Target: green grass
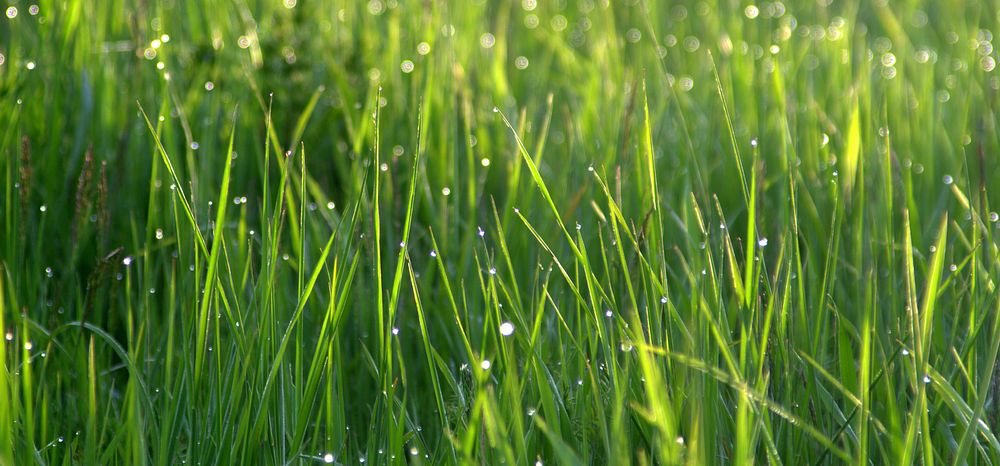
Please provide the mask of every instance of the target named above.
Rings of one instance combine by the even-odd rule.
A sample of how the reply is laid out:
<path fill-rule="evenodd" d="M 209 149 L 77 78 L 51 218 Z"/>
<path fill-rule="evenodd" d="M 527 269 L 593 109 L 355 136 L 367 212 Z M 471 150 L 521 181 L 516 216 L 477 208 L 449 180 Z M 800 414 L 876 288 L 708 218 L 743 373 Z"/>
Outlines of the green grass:
<path fill-rule="evenodd" d="M 1000 345 L 1000 221 L 989 200 L 1000 196 L 997 54 L 991 45 L 1000 7 L 996 1 L 712 1 L 109 0 L 9 0 L 0 28 L 0 371 L 0 464 L 720 464 L 1000 464 L 998 352 Z"/>

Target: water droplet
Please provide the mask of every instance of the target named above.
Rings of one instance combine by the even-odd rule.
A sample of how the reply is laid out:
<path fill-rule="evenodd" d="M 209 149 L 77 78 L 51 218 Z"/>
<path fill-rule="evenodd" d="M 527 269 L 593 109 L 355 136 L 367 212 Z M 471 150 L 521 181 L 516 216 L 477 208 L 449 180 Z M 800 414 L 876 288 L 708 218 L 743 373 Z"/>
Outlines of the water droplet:
<path fill-rule="evenodd" d="M 929 50 L 923 49 L 915 52 L 915 59 L 918 63 L 923 64 L 927 63 L 931 59 L 931 54 Z"/>
<path fill-rule="evenodd" d="M 45 273 L 48 278 L 52 278 L 54 274 L 53 271 L 54 270 L 50 267 L 46 267 L 45 269 Z"/>
<path fill-rule="evenodd" d="M 536 408 L 532 407 L 528 407 L 526 411 L 526 414 L 530 417 L 535 415 L 537 411 Z"/>
<path fill-rule="evenodd" d="M 130 266 L 133 262 L 133 258 L 129 256 L 127 257 L 125 257 L 122 262 L 125 267 Z"/>
<path fill-rule="evenodd" d="M 497 270 L 496 269 L 495 267 L 491 267 L 489 270 L 489 274 L 492 275 L 496 275 Z"/>
<path fill-rule="evenodd" d="M 444 196 L 448 196 L 452 193 L 451 192 L 450 188 L 446 187 L 443 187 L 441 192 Z"/>
<path fill-rule="evenodd" d="M 660 299 L 660 303 L 662 304 L 666 304 L 668 302 L 668 298 L 666 296 L 662 296 Z"/>
<path fill-rule="evenodd" d="M 485 232 L 480 226 L 476 228 L 478 229 L 478 234 L 480 237 L 484 237 L 485 236 Z"/>
<path fill-rule="evenodd" d="M 527 57 L 523 56 L 519 56 L 515 59 L 514 64 L 517 69 L 522 70 L 526 69 L 529 65 L 529 61 Z"/>
<path fill-rule="evenodd" d="M 482 360 L 480 365 L 483 370 L 489 370 L 491 367 L 491 361 L 487 359 L 483 359 L 485 360 Z"/>
<path fill-rule="evenodd" d="M 482 158 L 481 161 L 481 165 L 484 167 L 489 167 L 491 163 L 491 161 L 487 158 Z"/>
<path fill-rule="evenodd" d="M 40 212 L 46 212 L 47 210 L 47 206 L 43 204 L 43 205 L 40 206 L 39 209 Z"/>
<path fill-rule="evenodd" d="M 6 9 L 6 16 L 10 19 L 15 19 L 18 13 L 18 10 L 15 6 L 11 6 Z"/>
<path fill-rule="evenodd" d="M 943 177 L 943 181 L 945 185 L 951 185 L 954 181 L 951 175 L 946 175 Z"/>
<path fill-rule="evenodd" d="M 419 450 L 415 447 L 411 447 L 409 451 L 409 452 L 411 456 L 415 456 L 419 454 Z M 487 363 L 489 362 L 487 361 L 486 361 Z"/>
<path fill-rule="evenodd" d="M 30 351 L 33 347 L 33 345 L 31 341 L 26 341 L 23 346 L 24 348 L 24 350 L 26 350 Z"/>
<path fill-rule="evenodd" d="M 426 42 L 422 42 L 417 45 L 416 51 L 417 50 L 418 55 L 426 55 L 430 52 L 431 48 L 429 44 Z"/>
<path fill-rule="evenodd" d="M 504 322 L 500 325 L 499 330 L 501 335 L 506 337 L 512 335 L 515 329 L 513 324 L 510 322 Z"/>
<path fill-rule="evenodd" d="M 990 72 L 994 70 L 996 66 L 996 60 L 991 56 L 987 56 L 982 58 L 980 64 L 982 68 L 985 72 Z"/>
<path fill-rule="evenodd" d="M 626 33 L 626 40 L 631 43 L 636 43 L 640 41 L 642 36 L 641 32 L 636 28 L 630 28 Z"/>
<path fill-rule="evenodd" d="M 391 330 L 392 335 L 398 335 L 400 331 L 398 327 L 393 327 Z"/>
<path fill-rule="evenodd" d="M 482 48 L 488 49 L 492 48 L 495 44 L 495 37 L 492 33 L 486 32 L 481 35 L 479 41 Z"/>
<path fill-rule="evenodd" d="M 190 144 L 190 148 L 193 150 L 198 150 L 200 146 L 199 142 L 193 141 Z"/>
<path fill-rule="evenodd" d="M 155 232 L 155 236 L 157 240 L 162 240 L 164 236 L 164 233 L 162 229 L 161 228 L 157 228 Z"/>
<path fill-rule="evenodd" d="M 758 242 L 759 247 L 766 247 L 768 244 L 768 240 L 765 236 L 764 238 L 761 238 Z"/>
<path fill-rule="evenodd" d="M 407 74 L 412 72 L 413 71 L 415 67 L 414 62 L 408 59 L 402 61 L 400 67 L 402 72 Z"/>
<path fill-rule="evenodd" d="M 437 257 L 437 252 L 435 250 L 431 250 L 429 254 L 431 258 L 432 257 Z"/>
<path fill-rule="evenodd" d="M 693 79 L 687 76 L 683 76 L 679 81 L 679 86 L 682 91 L 687 92 L 693 89 L 694 84 Z"/>
<path fill-rule="evenodd" d="M 931 382 L 931 378 L 929 375 L 925 375 L 923 378 L 923 383 L 927 384 Z"/>
<path fill-rule="evenodd" d="M 334 456 L 330 453 L 326 453 L 323 457 L 323 461 L 328 464 L 333 463 L 334 461 Z"/>
<path fill-rule="evenodd" d="M 751 146 L 752 147 L 756 148 L 758 145 L 758 141 L 756 138 L 752 138 L 750 142 Z"/>
<path fill-rule="evenodd" d="M 759 13 L 759 8 L 754 5 L 748 5 L 744 10 L 745 16 L 750 19 L 754 19 L 758 17 Z"/>
<path fill-rule="evenodd" d="M 613 316 L 613 312 L 611 309 L 607 309 L 605 312 L 605 316 L 609 318 Z"/>
<path fill-rule="evenodd" d="M 694 52 L 698 50 L 700 46 L 700 41 L 697 37 L 691 36 L 686 36 L 683 42 L 683 46 L 686 51 L 690 52 Z"/>
<path fill-rule="evenodd" d="M 5 335 L 5 339 L 8 341 L 13 341 L 14 336 L 12 332 L 11 331 L 7 331 Z"/>

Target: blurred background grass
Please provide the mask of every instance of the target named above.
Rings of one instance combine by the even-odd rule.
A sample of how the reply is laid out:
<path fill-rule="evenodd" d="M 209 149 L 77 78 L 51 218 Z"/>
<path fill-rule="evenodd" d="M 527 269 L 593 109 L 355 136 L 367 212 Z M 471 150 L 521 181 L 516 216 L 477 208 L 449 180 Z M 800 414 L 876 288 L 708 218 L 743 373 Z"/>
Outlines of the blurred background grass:
<path fill-rule="evenodd" d="M 995 401 L 987 397 L 997 348 L 995 215 L 987 200 L 997 195 L 996 55 L 992 42 L 1000 5 L 992 1 L 891 2 L 579 1 L 55 1 L 10 2 L 0 23 L 0 165 L 4 175 L 2 277 L 8 400 L 1 459 L 28 462 L 280 463 L 322 461 L 327 452 L 340 461 L 471 463 L 554 461 L 597 463 L 868 462 L 997 461 Z M 199 332 L 211 328 L 207 376 L 194 361 Z M 550 206 L 517 147 L 520 139 L 553 200 Z M 204 285 L 208 256 L 221 257 L 218 285 Z M 221 250 L 198 249 L 197 237 L 211 238 L 226 230 Z M 221 191 L 230 209 L 222 227 L 214 223 Z M 328 264 L 319 253 L 333 231 L 339 231 Z M 503 320 L 518 328 L 510 343 L 496 332 Z M 179 180 L 171 177 L 152 135 L 157 134 Z M 179 190 L 192 208 L 197 234 L 184 215 Z M 107 333 L 92 343 L 83 323 Z M 293 348 L 287 355 L 277 343 L 287 331 Z M 195 319 L 207 299 L 211 324 Z M 225 159 L 231 160 L 228 192 L 223 189 Z M 899 363 L 901 350 L 925 359 Z M 323 270 L 315 290 L 308 280 L 313 270 Z M 493 359 L 493 372 L 478 370 L 482 359 Z M 966 428 L 985 415 L 984 432 Z"/>

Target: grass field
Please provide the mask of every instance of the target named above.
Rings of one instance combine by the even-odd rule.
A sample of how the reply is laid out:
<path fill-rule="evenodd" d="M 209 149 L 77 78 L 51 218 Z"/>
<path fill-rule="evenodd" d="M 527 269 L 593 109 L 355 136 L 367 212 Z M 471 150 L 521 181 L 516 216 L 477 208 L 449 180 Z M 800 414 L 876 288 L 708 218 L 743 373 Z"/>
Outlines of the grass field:
<path fill-rule="evenodd" d="M 610 464 L 1000 464 L 1000 290 L 1000 221 L 991 200 L 1000 198 L 997 52 L 991 42 L 1000 17 L 997 0 L 789 0 L 782 2 L 617 0 L 7 0 L 0 22 L 0 333 L 0 465 Z"/>

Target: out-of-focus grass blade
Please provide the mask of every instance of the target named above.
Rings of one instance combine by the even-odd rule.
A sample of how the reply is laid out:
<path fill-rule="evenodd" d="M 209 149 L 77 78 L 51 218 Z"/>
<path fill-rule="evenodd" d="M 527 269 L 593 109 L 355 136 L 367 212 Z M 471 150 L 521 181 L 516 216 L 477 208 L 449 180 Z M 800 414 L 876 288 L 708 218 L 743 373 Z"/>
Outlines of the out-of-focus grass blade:
<path fill-rule="evenodd" d="M 861 115 L 857 97 L 853 98 L 853 107 L 847 129 L 843 159 L 843 183 L 845 198 L 850 199 L 851 194 L 857 172 L 860 159 L 861 139 L 861 127 L 860 123 Z"/>

